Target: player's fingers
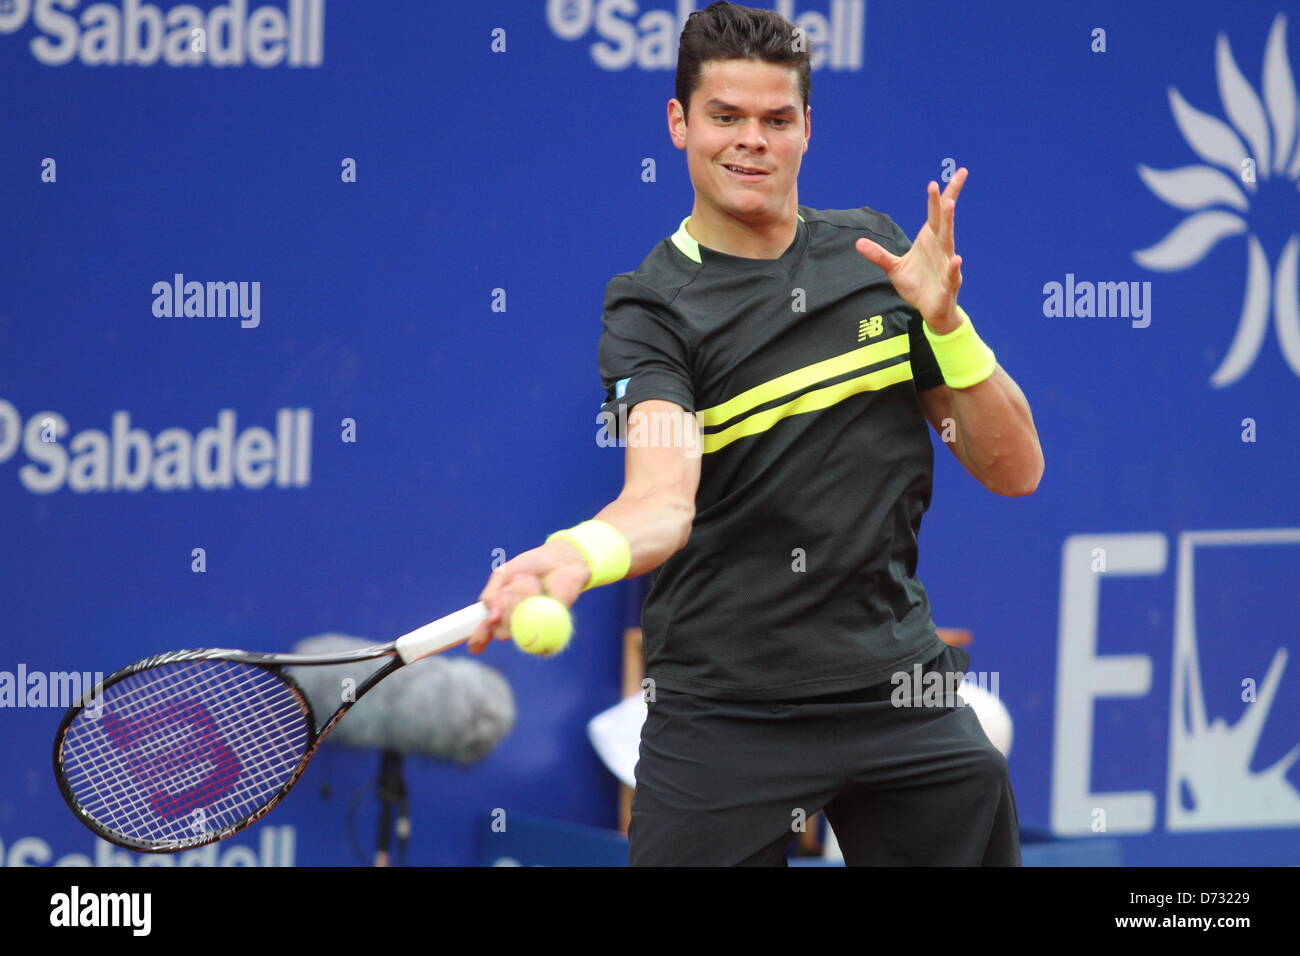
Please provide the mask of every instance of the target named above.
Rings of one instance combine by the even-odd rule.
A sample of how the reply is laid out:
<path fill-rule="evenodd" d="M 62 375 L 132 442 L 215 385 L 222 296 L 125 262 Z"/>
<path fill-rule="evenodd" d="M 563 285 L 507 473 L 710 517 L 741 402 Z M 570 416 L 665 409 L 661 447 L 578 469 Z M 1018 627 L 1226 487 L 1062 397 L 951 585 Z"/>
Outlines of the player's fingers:
<path fill-rule="evenodd" d="M 494 620 L 492 605 L 484 601 L 488 613 L 472 632 L 467 645 L 469 651 L 473 654 L 480 654 L 490 641 L 491 637 L 491 630 Z"/>
<path fill-rule="evenodd" d="M 490 616 L 479 623 L 471 635 L 467 643 L 468 650 L 473 654 L 480 654 L 491 641 L 491 620 Z"/>
<path fill-rule="evenodd" d="M 940 199 L 939 189 L 936 182 L 930 181 L 927 187 L 927 224 L 934 233 L 939 234 L 941 230 Z"/>
<path fill-rule="evenodd" d="M 522 573 L 514 575 L 503 590 L 501 602 L 501 616 L 493 630 L 493 636 L 498 640 L 507 640 L 511 638 L 510 625 L 511 617 L 519 603 L 527 597 L 543 594 L 541 580 L 533 574 Z"/>
<path fill-rule="evenodd" d="M 899 257 L 894 256 L 878 244 L 871 240 L 864 237 L 858 239 L 855 243 L 855 249 L 866 259 L 879 267 L 888 274 L 895 264 L 899 261 Z"/>
<path fill-rule="evenodd" d="M 968 171 L 965 167 L 961 167 L 957 171 L 947 185 L 943 194 L 943 198 L 956 201 L 963 187 L 968 175 Z"/>
<path fill-rule="evenodd" d="M 515 579 L 521 576 L 536 576 L 544 571 L 537 559 L 537 548 L 516 556 L 501 566 L 494 574 L 487 589 L 490 593 L 488 599 L 498 611 L 497 617 L 500 617 L 504 609 L 504 601 Z"/>
<path fill-rule="evenodd" d="M 490 625 L 490 607 L 488 615 L 479 622 L 471 633 L 467 645 L 468 650 L 473 654 L 481 653 L 482 649 L 487 642 L 488 629 Z"/>
<path fill-rule="evenodd" d="M 487 624 L 488 640 L 501 640 L 503 633 L 508 637 L 507 625 L 510 611 L 514 608 L 510 607 L 510 583 L 515 575 L 512 573 L 503 577 L 492 598 Z"/>
<path fill-rule="evenodd" d="M 494 605 L 500 590 L 513 572 L 512 562 L 508 562 L 493 571 L 479 596 L 479 600 L 490 606 Z"/>
<path fill-rule="evenodd" d="M 478 600 L 485 605 L 488 613 L 471 634 L 469 642 L 469 650 L 474 654 L 480 653 L 490 639 L 492 627 L 499 617 L 499 596 L 501 588 L 510 574 L 506 570 L 509 562 L 496 570 L 490 576 L 488 582 L 479 594 Z"/>

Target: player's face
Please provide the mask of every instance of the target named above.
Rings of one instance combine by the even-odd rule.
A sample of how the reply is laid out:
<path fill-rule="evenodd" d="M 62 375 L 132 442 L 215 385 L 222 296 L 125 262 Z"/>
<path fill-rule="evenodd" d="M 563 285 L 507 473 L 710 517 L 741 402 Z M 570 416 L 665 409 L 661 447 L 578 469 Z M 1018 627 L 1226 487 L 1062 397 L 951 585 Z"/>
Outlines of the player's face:
<path fill-rule="evenodd" d="M 672 122 L 674 143 L 687 151 L 688 168 L 697 196 L 720 210 L 742 219 L 762 220 L 786 216 L 810 133 L 810 111 L 803 107 L 795 70 L 757 60 L 722 60 L 703 63 L 699 85 L 691 97 L 689 123 Z M 670 116 L 680 117 L 681 106 L 675 98 L 670 104 Z M 753 172 L 737 171 L 736 166 Z"/>

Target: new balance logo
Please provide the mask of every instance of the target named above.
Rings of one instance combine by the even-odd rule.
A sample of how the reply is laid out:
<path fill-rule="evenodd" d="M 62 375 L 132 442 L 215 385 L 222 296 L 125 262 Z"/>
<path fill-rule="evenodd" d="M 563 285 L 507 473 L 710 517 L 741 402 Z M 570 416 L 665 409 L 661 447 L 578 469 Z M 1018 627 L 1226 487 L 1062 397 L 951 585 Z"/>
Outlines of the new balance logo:
<path fill-rule="evenodd" d="M 873 338 L 881 334 L 883 327 L 883 319 L 881 315 L 876 315 L 869 318 L 860 320 L 859 325 L 857 342 L 863 342 L 869 337 Z"/>

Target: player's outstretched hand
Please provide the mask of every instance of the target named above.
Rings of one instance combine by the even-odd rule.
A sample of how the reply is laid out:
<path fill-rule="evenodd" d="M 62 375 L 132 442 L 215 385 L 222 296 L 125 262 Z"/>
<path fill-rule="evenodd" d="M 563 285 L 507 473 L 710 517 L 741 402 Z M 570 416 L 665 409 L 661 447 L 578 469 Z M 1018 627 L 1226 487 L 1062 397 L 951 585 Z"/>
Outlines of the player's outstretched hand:
<path fill-rule="evenodd" d="M 954 243 L 955 204 L 969 172 L 961 166 L 940 195 L 938 184 L 932 180 L 927 186 L 928 216 L 906 254 L 900 257 L 892 254 L 870 239 L 860 237 L 854 245 L 858 252 L 885 272 L 901 298 L 918 311 L 936 333 L 941 334 L 951 330 L 959 321 L 955 311 L 957 292 L 961 285 L 961 257 L 955 254 Z"/>
<path fill-rule="evenodd" d="M 489 615 L 471 635 L 468 646 L 471 653 L 480 655 L 492 639 L 510 640 L 509 622 L 517 604 L 527 597 L 546 594 L 560 601 L 567 607 L 572 607 L 590 579 L 590 570 L 582 554 L 567 542 L 558 539 L 514 557 L 493 572 L 478 599 L 488 606 Z"/>

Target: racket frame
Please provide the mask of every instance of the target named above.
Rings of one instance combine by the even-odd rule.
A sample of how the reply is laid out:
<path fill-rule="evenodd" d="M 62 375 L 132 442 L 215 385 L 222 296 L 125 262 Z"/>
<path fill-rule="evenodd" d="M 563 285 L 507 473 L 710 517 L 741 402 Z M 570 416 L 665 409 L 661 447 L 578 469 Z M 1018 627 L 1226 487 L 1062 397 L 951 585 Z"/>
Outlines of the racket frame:
<path fill-rule="evenodd" d="M 407 664 L 464 643 L 487 614 L 486 606 L 480 602 L 422 626 L 391 642 L 359 648 L 352 651 L 321 655 L 259 653 L 233 649 L 209 648 L 174 651 L 143 659 L 116 671 L 81 696 L 65 714 L 56 732 L 53 750 L 53 766 L 60 793 L 76 817 L 95 834 L 123 849 L 149 853 L 174 853 L 218 842 L 255 824 L 281 802 L 298 781 L 319 746 L 356 702 L 386 677 Z M 258 666 L 284 683 L 293 694 L 306 717 L 308 737 L 304 751 L 292 773 L 278 791 L 252 813 L 233 824 L 187 838 L 162 841 L 147 841 L 121 834 L 99 823 L 78 801 L 64 773 L 62 757 L 66 735 L 74 720 L 109 688 L 130 677 L 166 665 L 207 661 L 222 661 Z M 304 691 L 285 667 L 347 664 L 388 657 L 392 659 L 361 681 L 350 700 L 344 700 L 323 725 L 318 727 L 316 715 Z"/>

